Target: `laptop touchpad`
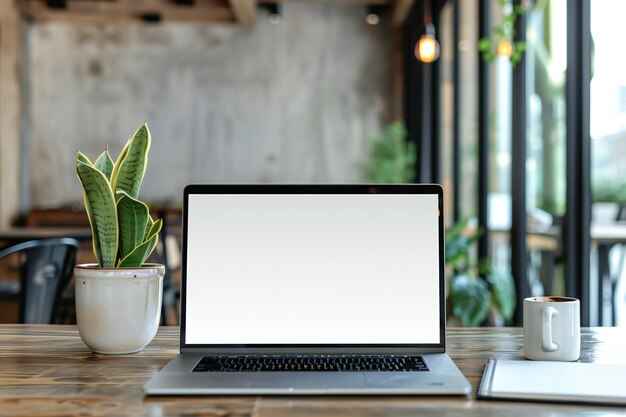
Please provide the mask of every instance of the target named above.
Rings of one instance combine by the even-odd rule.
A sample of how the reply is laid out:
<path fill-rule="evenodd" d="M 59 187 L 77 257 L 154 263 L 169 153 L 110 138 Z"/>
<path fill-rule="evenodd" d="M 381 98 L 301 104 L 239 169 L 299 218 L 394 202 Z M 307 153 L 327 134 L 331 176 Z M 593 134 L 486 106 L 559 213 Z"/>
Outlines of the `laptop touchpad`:
<path fill-rule="evenodd" d="M 419 372 L 396 373 L 394 372 L 381 372 L 377 373 L 366 373 L 365 378 L 366 385 L 369 387 L 411 387 L 424 385 L 426 379 L 430 379 L 430 375 L 425 375 Z"/>
<path fill-rule="evenodd" d="M 300 373 L 296 372 L 263 372 L 256 373 L 252 381 L 252 388 L 292 388 L 296 389 L 301 388 L 344 388 L 363 387 L 365 383 L 363 374 L 359 372 L 348 373 L 330 372 L 304 372 Z"/>
<path fill-rule="evenodd" d="M 231 389 L 242 388 L 250 388 L 252 379 L 250 373 L 244 373 L 234 372 L 230 373 L 210 372 L 205 373 L 193 373 L 197 378 L 192 379 L 194 386 L 210 387 Z M 190 384 L 183 382 L 188 378 L 188 374 L 183 376 L 181 381 L 185 386 Z"/>

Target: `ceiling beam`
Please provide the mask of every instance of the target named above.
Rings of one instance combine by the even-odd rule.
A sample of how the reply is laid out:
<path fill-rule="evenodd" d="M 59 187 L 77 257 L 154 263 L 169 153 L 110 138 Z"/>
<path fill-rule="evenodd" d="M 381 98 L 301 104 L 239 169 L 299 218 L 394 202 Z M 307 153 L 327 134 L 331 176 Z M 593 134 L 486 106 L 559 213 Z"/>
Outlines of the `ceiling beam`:
<path fill-rule="evenodd" d="M 207 23 L 235 23 L 235 17 L 225 0 L 206 0 L 196 1 L 194 5 L 179 5 L 167 0 L 134 0 L 96 1 L 67 0 L 65 9 L 47 7 L 45 1 L 29 0 L 18 0 L 18 7 L 23 15 L 36 21 L 54 21 L 92 23 L 104 23 L 113 21 L 140 22 L 145 15 L 159 16 L 161 21 L 176 22 Z"/>
<path fill-rule="evenodd" d="M 256 0 L 227 0 L 231 7 L 236 20 L 240 24 L 245 26 L 249 26 L 253 25 L 256 21 L 257 8 L 257 4 Z"/>
<path fill-rule="evenodd" d="M 67 0 L 57 2 L 59 7 L 50 7 L 46 0 L 15 0 L 23 16 L 36 21 L 53 21 L 95 23 L 104 23 L 112 21 L 141 22 L 147 16 L 151 21 L 203 23 L 237 23 L 243 25 L 253 25 L 257 18 L 257 1 L 268 3 L 288 2 L 350 4 L 387 5 L 394 5 L 393 16 L 394 22 L 403 22 L 414 0 L 191 0 L 178 2 L 174 0 Z"/>
<path fill-rule="evenodd" d="M 377 5 L 389 5 L 395 0 L 259 0 L 259 3 L 303 3 L 326 4 L 354 4 Z"/>

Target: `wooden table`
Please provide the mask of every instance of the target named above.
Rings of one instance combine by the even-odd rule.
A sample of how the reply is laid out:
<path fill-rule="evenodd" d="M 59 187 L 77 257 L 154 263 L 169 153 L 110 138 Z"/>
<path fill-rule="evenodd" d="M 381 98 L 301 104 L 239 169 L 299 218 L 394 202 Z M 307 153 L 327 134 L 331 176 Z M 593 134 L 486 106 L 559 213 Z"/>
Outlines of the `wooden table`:
<path fill-rule="evenodd" d="M 233 397 L 144 397 L 141 386 L 178 352 L 178 327 L 161 328 L 155 340 L 141 352 L 133 355 L 111 356 L 92 354 L 81 342 L 75 326 L 43 325 L 0 325 L 0 416 L 64 416 L 69 415 L 92 416 L 308 416 L 454 416 L 459 415 L 482 416 L 546 416 L 555 417 L 568 415 L 603 416 L 626 416 L 626 409 L 611 407 L 489 401 L 475 400 L 475 393 L 470 397 L 373 397 L 303 397 L 239 396 Z M 521 359 L 522 337 L 519 328 L 480 328 L 476 329 L 452 329 L 448 332 L 449 354 L 476 389 L 486 358 L 508 358 Z M 583 329 L 581 361 L 626 363 L 626 330 L 617 328 Z"/>

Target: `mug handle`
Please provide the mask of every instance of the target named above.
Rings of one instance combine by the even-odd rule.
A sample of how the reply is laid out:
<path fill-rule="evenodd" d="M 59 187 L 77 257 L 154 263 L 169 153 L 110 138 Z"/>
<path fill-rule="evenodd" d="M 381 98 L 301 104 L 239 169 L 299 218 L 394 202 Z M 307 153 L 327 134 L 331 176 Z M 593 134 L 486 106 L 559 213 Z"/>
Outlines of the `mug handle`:
<path fill-rule="evenodd" d="M 552 307 L 544 307 L 541 312 L 541 340 L 542 350 L 545 352 L 552 352 L 557 351 L 559 347 L 557 343 L 553 342 L 552 337 L 552 316 L 559 316 L 559 311 Z"/>

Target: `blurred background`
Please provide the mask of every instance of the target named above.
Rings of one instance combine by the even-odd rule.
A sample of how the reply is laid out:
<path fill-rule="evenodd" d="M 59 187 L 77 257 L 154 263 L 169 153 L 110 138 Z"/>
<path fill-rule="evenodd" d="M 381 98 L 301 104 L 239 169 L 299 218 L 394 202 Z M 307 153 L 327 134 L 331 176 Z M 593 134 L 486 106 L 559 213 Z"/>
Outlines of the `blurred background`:
<path fill-rule="evenodd" d="M 521 299 L 535 295 L 566 295 L 581 298 L 583 325 L 626 326 L 626 285 L 623 280 L 626 235 L 626 59 L 620 52 L 626 29 L 620 23 L 626 4 L 619 0 L 324 0 L 269 2 L 251 0 L 0 0 L 0 249 L 0 322 L 74 322 L 71 268 L 75 262 L 94 262 L 88 221 L 82 203 L 82 190 L 75 175 L 75 158 L 78 148 L 94 160 L 107 146 L 114 160 L 135 128 L 147 120 L 154 138 L 141 197 L 165 223 L 154 259 L 167 265 L 163 323 L 177 324 L 180 259 L 180 215 L 182 187 L 189 183 L 284 183 L 435 182 L 443 184 L 446 194 L 448 309 L 450 325 L 515 325 L 521 323 Z M 78 241 L 78 249 L 53 261 L 29 242 L 70 237 Z"/>

